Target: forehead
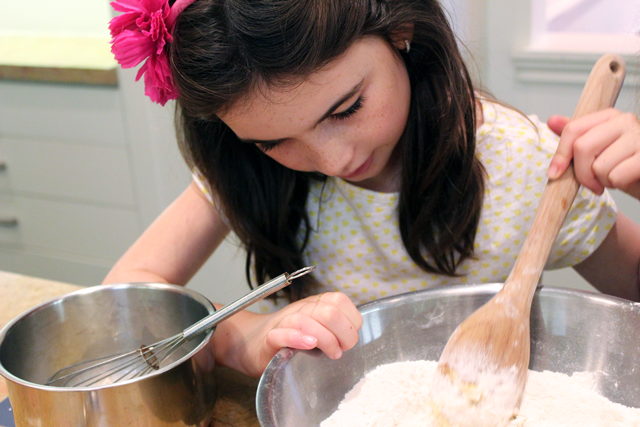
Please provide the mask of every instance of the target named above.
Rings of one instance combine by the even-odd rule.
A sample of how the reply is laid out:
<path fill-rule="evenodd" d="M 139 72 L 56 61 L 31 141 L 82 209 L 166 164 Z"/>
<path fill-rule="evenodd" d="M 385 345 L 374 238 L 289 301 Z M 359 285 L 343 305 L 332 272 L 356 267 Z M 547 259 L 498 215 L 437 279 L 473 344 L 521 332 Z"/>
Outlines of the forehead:
<path fill-rule="evenodd" d="M 277 139 L 284 136 L 273 134 L 272 129 L 286 135 L 286 129 L 281 128 L 287 124 L 306 125 L 318 120 L 340 97 L 347 93 L 372 71 L 375 57 L 386 43 L 379 39 L 363 39 L 353 44 L 343 55 L 312 74 L 291 84 L 273 87 L 262 84 L 245 96 L 241 98 L 219 117 L 242 139 Z M 282 132 L 278 131 L 274 126 L 279 127 Z"/>

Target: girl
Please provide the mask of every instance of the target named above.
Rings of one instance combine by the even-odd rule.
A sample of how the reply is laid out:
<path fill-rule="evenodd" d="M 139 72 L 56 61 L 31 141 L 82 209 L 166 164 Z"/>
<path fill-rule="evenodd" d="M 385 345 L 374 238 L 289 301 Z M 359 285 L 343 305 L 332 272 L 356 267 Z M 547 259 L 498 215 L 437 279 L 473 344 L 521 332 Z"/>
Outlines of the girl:
<path fill-rule="evenodd" d="M 112 269 L 104 282 L 155 281 L 185 284 L 231 230 L 238 235 L 248 253 L 247 272 L 255 284 L 305 265 L 317 265 L 313 274 L 296 280 L 276 299 L 264 304 L 266 315 L 242 314 L 227 323 L 223 347 L 229 349 L 220 362 L 227 365 L 236 353 L 247 361 L 234 367 L 258 375 L 279 346 L 319 347 L 333 358 L 355 343 L 354 335 L 361 322 L 351 301 L 359 303 L 393 294 L 454 283 L 502 282 L 512 269 L 545 184 L 545 174 L 558 140 L 535 116 L 530 118 L 476 94 L 444 12 L 435 0 L 179 0 L 170 6 L 160 0 L 148 0 L 149 10 L 132 6 L 135 0 L 115 6 L 125 13 L 112 21 L 113 51 L 122 66 L 134 66 L 147 58 L 138 76 L 145 75 L 146 94 L 159 103 L 177 98 L 176 120 L 182 153 L 194 173 L 194 183 L 153 223 Z M 610 196 L 581 190 L 549 260 L 548 268 L 572 266 L 603 292 L 639 300 L 640 228 L 616 211 Z"/>

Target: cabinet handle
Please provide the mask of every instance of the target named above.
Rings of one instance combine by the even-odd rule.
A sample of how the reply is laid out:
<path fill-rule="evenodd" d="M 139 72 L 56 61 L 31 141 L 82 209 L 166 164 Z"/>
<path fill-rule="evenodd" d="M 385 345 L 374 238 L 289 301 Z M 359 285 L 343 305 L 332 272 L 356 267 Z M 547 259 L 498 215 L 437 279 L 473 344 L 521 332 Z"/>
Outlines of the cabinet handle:
<path fill-rule="evenodd" d="M 6 162 L 2 161 L 0 161 L 0 172 L 5 171 L 7 167 L 7 166 Z"/>
<path fill-rule="evenodd" d="M 17 217 L 0 217 L 0 227 L 8 227 L 6 228 L 13 227 L 17 227 L 19 222 Z"/>

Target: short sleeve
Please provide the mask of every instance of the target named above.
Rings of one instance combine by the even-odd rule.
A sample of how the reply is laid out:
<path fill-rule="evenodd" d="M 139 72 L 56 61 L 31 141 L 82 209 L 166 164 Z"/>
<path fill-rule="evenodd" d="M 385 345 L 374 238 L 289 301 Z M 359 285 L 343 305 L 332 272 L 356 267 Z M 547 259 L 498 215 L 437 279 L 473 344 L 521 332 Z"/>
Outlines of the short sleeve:
<path fill-rule="evenodd" d="M 561 229 L 551 252 L 546 268 L 551 269 L 563 268 L 575 265 L 585 260 L 596 250 L 606 237 L 616 221 L 617 215 L 617 209 L 614 201 L 609 192 L 605 191 L 600 197 L 581 186 L 575 200 Z"/>
<path fill-rule="evenodd" d="M 199 171 L 198 169 L 194 168 L 192 171 L 192 178 L 194 182 L 198 187 L 209 202 L 215 206 L 216 205 L 213 199 L 210 187 L 206 180 Z"/>
<path fill-rule="evenodd" d="M 224 213 L 221 208 L 221 204 L 215 199 L 210 187 L 204 176 L 195 168 L 192 171 L 192 178 L 194 182 L 201 191 L 206 198 L 216 209 L 220 214 L 223 221 L 229 228 L 231 228 L 228 219 Z"/>

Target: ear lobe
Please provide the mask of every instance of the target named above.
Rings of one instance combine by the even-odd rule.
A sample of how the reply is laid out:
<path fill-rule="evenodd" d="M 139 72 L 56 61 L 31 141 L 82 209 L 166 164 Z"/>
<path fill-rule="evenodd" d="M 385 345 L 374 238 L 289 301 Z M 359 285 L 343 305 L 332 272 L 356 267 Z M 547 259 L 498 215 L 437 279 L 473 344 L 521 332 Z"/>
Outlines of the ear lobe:
<path fill-rule="evenodd" d="M 399 50 L 406 51 L 408 50 L 408 46 L 412 42 L 414 31 L 414 24 L 412 23 L 405 26 L 391 35 L 392 42 L 395 48 Z"/>

